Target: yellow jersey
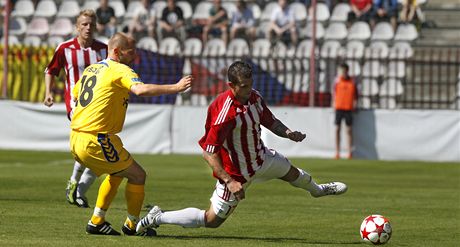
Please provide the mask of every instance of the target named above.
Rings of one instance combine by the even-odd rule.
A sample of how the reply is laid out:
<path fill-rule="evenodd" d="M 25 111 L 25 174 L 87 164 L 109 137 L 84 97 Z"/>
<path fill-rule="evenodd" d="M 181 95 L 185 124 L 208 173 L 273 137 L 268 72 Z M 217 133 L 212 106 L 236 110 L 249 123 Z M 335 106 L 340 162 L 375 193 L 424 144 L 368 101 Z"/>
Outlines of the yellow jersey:
<path fill-rule="evenodd" d="M 128 105 L 129 94 L 131 86 L 135 84 L 143 83 L 135 71 L 128 66 L 109 59 L 105 59 L 86 68 L 74 88 L 72 94 L 77 100 L 71 123 L 71 129 L 77 131 L 91 133 L 115 134 L 120 132 L 123 126 Z"/>

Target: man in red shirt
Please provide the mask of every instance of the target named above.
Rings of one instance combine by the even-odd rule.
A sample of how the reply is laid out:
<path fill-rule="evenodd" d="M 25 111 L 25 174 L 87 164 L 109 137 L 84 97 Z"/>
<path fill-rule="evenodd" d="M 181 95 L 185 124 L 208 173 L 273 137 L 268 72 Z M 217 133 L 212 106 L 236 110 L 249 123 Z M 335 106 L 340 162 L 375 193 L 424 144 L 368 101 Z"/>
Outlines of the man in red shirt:
<path fill-rule="evenodd" d="M 350 6 L 352 11 L 349 12 L 348 19 L 349 22 L 353 22 L 357 20 L 360 21 L 369 22 L 371 17 L 373 3 L 372 0 L 350 0 Z"/>
<path fill-rule="evenodd" d="M 336 115 L 335 113 L 336 136 L 336 154 L 335 158 L 338 159 L 340 158 L 340 142 L 341 124 L 342 120 L 345 120 L 348 139 L 348 152 L 349 150 L 348 158 L 351 159 L 352 157 L 352 146 L 353 142 L 352 137 L 352 114 L 356 107 L 357 101 L 357 89 L 355 84 L 352 78 L 348 75 L 349 67 L 346 63 L 342 63 L 339 68 L 339 74 L 336 80 L 334 87 L 334 104 Z"/>
<path fill-rule="evenodd" d="M 78 34 L 75 38 L 65 41 L 58 46 L 52 59 L 45 71 L 45 79 L 46 89 L 44 103 L 46 106 L 50 107 L 54 104 L 53 91 L 55 79 L 59 74 L 63 68 L 66 74 L 65 89 L 64 97 L 65 101 L 68 120 L 72 118 L 74 103 L 71 99 L 71 93 L 74 86 L 80 77 L 86 67 L 107 57 L 107 45 L 93 38 L 93 35 L 96 30 L 96 13 L 92 10 L 82 10 L 77 18 L 76 27 Z M 85 208 L 89 207 L 85 194 L 97 176 L 94 173 L 77 162 L 75 162 L 73 172 L 68 183 L 66 190 L 66 198 L 69 203 Z"/>
<path fill-rule="evenodd" d="M 216 188 L 211 197 L 211 207 L 207 210 L 202 210 L 195 208 L 188 208 L 176 211 L 162 212 L 158 206 L 154 206 L 147 215 L 137 224 L 137 232 L 141 232 L 150 227 L 157 227 L 162 224 L 173 224 L 185 227 L 202 227 L 217 228 L 222 224 L 244 198 L 246 189 L 253 183 L 261 182 L 273 179 L 281 179 L 296 187 L 306 190 L 314 197 L 343 194 L 347 189 L 347 185 L 337 182 L 317 185 L 307 172 L 292 165 L 289 160 L 275 150 L 269 149 L 265 146 L 261 138 L 261 124 L 278 136 L 297 142 L 303 141 L 306 135 L 298 131 L 292 131 L 273 115 L 258 92 L 252 88 L 253 83 L 252 69 L 248 63 L 237 61 L 230 66 L 228 70 L 229 85 L 230 89 L 219 95 L 211 104 L 208 109 L 208 114 L 205 126 L 205 135 L 198 141 L 203 151 L 203 156 L 213 171 L 214 176 L 217 180 Z"/>

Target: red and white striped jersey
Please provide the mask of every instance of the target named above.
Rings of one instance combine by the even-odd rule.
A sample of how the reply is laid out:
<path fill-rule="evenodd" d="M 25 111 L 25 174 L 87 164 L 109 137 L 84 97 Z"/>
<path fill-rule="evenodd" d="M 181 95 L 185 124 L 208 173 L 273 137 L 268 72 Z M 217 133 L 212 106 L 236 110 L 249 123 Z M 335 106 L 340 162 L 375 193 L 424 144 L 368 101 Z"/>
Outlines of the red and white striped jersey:
<path fill-rule="evenodd" d="M 200 139 L 199 143 L 202 149 L 210 153 L 219 153 L 225 170 L 233 178 L 239 182 L 244 183 L 253 176 L 261 167 L 265 158 L 265 146 L 261 138 L 261 125 L 267 128 L 271 127 L 276 119 L 272 113 L 267 107 L 263 99 L 256 90 L 252 90 L 247 105 L 243 105 L 236 100 L 231 90 L 227 90 L 215 99 L 208 108 L 208 113 L 205 128 L 205 135 Z"/>
<path fill-rule="evenodd" d="M 98 62 L 107 57 L 107 45 L 97 40 L 94 40 L 91 46 L 87 48 L 81 47 L 76 37 L 60 44 L 57 48 L 50 63 L 45 70 L 45 73 L 55 76 L 58 76 L 62 68 L 64 68 L 66 74 L 65 93 L 64 95 L 68 116 L 72 110 L 71 99 L 71 93 L 75 84 L 79 79 L 85 68 L 91 64 Z"/>

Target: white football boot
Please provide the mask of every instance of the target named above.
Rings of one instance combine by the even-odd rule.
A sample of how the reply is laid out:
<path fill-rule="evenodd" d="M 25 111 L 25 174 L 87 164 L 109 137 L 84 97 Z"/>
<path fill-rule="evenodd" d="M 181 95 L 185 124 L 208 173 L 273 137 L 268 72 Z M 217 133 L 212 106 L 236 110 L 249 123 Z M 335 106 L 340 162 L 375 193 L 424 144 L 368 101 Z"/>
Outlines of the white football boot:
<path fill-rule="evenodd" d="M 138 223 L 136 227 L 136 232 L 143 232 L 148 228 L 156 228 L 160 226 L 156 223 L 157 218 L 162 214 L 162 213 L 161 209 L 157 206 L 154 206 L 145 217 L 141 219 Z"/>

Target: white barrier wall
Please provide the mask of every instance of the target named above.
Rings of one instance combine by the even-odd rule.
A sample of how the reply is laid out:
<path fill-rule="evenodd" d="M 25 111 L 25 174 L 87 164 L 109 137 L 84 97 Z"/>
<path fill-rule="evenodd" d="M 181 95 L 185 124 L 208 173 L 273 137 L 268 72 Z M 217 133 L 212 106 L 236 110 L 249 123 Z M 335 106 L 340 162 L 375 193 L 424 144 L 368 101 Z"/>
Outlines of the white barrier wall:
<path fill-rule="evenodd" d="M 460 161 L 460 111 L 381 110 L 356 112 L 354 120 L 354 154 L 356 158 L 391 160 L 409 160 Z M 134 153 L 183 153 L 200 154 L 201 150 L 197 143 L 204 133 L 204 124 L 207 111 L 207 107 L 144 105 L 130 104 L 124 129 L 120 135 L 127 149 Z M 69 122 L 65 115 L 65 108 L 63 104 L 58 104 L 50 108 L 37 104 L 9 101 L 0 101 L 0 149 L 56 150 L 68 150 Z M 273 148 L 290 157 L 334 157 L 334 111 L 328 108 L 307 108 L 271 107 L 273 113 L 289 127 L 307 133 L 307 139 L 299 144 L 278 137 L 265 130 L 262 138 L 268 147 Z M 343 145 L 343 155 L 345 155 L 345 135 L 342 135 Z"/>

